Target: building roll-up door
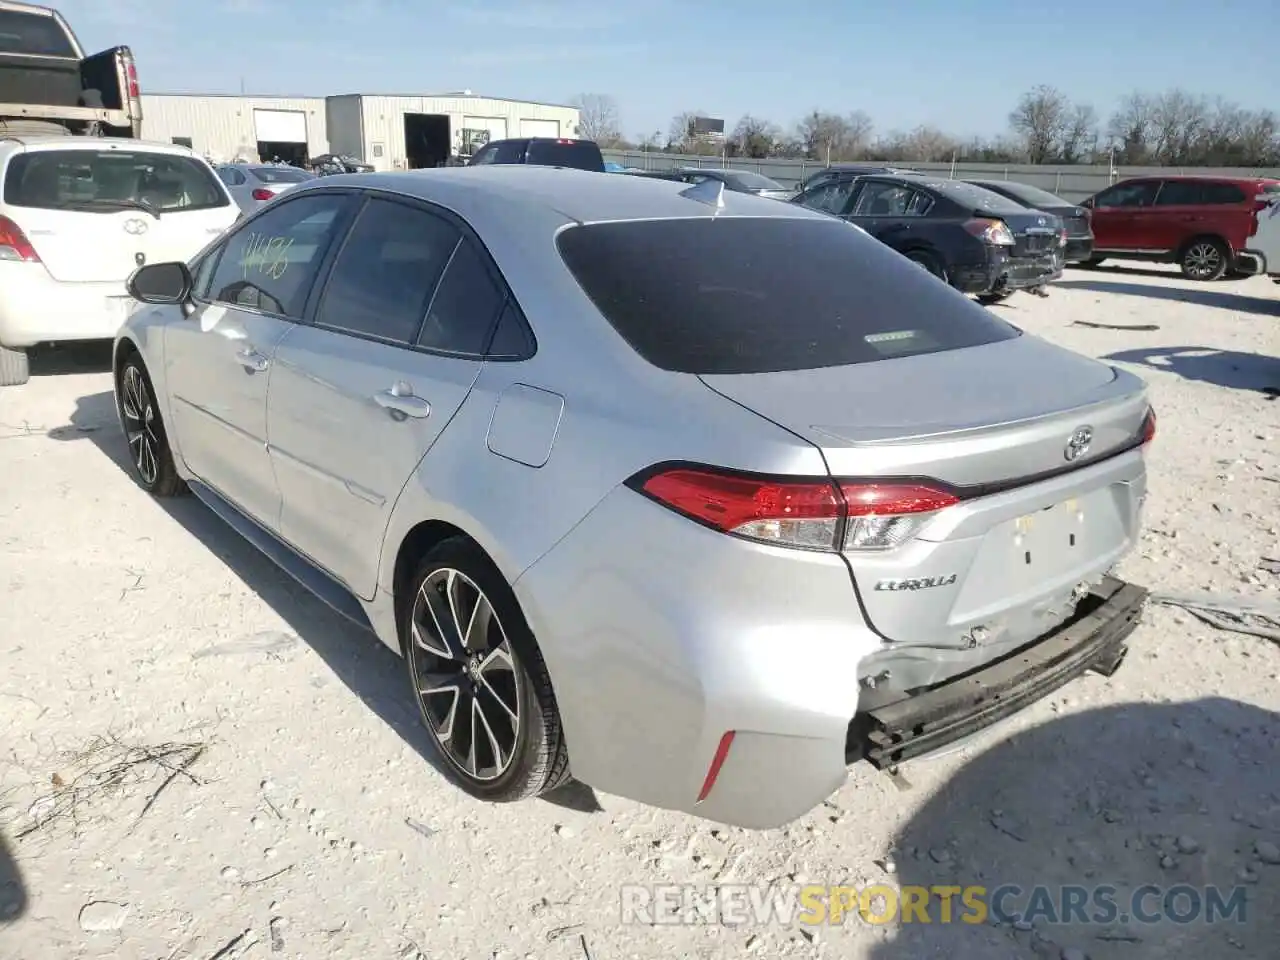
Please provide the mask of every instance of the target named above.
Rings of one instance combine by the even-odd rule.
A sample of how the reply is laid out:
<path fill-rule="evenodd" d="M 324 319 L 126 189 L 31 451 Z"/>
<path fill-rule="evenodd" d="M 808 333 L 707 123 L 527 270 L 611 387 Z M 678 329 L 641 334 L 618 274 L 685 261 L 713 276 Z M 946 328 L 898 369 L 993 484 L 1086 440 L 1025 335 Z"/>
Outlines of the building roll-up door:
<path fill-rule="evenodd" d="M 254 114 L 255 135 L 258 142 L 285 143 L 307 143 L 306 114 L 300 111 L 291 111 L 255 109 Z"/>
<path fill-rule="evenodd" d="M 559 138 L 561 134 L 559 121 L 553 120 L 543 120 L 521 119 L 520 124 L 520 137 L 529 137 Z"/>

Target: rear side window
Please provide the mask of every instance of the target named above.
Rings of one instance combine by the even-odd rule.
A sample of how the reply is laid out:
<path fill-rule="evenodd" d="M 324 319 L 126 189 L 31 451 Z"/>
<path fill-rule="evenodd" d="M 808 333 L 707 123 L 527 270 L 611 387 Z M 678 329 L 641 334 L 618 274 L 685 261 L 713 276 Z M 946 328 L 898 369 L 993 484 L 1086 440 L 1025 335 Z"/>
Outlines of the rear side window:
<path fill-rule="evenodd" d="M 506 292 L 496 281 L 482 256 L 473 243 L 464 239 L 457 247 L 433 297 L 417 341 L 419 346 L 433 350 L 470 356 L 483 355 L 498 314 L 506 299 Z"/>
<path fill-rule="evenodd" d="M 134 151 L 77 149 L 73 150 L 34 150 L 16 155 L 10 161 L 4 184 L 4 203 L 14 206 L 110 213 L 128 209 L 142 209 L 159 213 L 227 207 L 230 201 L 210 168 L 192 157 Z"/>
<path fill-rule="evenodd" d="M 1227 205 L 1242 204 L 1248 199 L 1245 193 L 1239 186 L 1229 183 L 1206 183 L 1204 187 L 1204 204 Z"/>
<path fill-rule="evenodd" d="M 52 17 L 9 10 L 0 10 L 0 53 L 75 58 L 77 55 L 67 34 Z"/>
<path fill-rule="evenodd" d="M 529 143 L 526 161 L 529 164 L 564 167 L 601 172 L 605 169 L 601 152 L 595 143 L 583 141 L 566 141 L 534 140 Z"/>
<path fill-rule="evenodd" d="M 315 317 L 316 324 L 404 345 L 412 344 L 418 335 L 430 297 L 459 240 L 460 231 L 445 219 L 412 206 L 379 199 L 371 199 L 358 217 L 335 262 Z"/>
<path fill-rule="evenodd" d="M 564 229 L 556 240 L 564 262 L 608 322 L 647 362 L 667 371 L 695 374 L 743 374 L 822 368 L 981 345 L 1018 337 L 1018 330 L 846 222 L 823 218 L 699 218 L 591 224 Z"/>
<path fill-rule="evenodd" d="M 1209 185 L 1188 181 L 1166 181 L 1161 186 L 1155 202 L 1155 206 L 1188 205 L 1195 205 L 1207 202 L 1205 188 Z"/>

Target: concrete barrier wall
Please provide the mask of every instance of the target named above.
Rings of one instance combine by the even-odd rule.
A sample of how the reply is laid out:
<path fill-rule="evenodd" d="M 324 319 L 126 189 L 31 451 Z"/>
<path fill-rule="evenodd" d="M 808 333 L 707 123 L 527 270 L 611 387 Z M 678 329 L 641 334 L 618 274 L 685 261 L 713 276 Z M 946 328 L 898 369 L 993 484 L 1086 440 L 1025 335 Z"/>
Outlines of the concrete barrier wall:
<path fill-rule="evenodd" d="M 1131 177 L 1156 175 L 1220 175 L 1236 177 L 1263 176 L 1280 179 L 1280 169 L 1137 167 L 1118 167 L 1113 170 L 1107 166 L 958 163 L 889 163 L 891 165 L 958 179 L 1004 179 L 1017 181 L 1041 188 L 1074 202 L 1090 196 L 1114 182 Z M 791 188 L 826 165 L 815 161 L 776 159 L 723 161 L 718 157 L 668 154 L 656 152 L 605 150 L 605 159 L 627 167 L 656 170 L 687 166 L 727 167 L 758 172 Z"/>

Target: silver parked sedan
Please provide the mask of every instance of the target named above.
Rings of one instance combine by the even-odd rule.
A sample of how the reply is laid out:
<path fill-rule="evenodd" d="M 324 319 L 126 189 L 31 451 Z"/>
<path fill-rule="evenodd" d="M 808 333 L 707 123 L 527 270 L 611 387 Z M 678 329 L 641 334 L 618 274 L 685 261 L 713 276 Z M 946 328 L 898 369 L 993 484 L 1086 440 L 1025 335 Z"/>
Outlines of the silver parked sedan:
<path fill-rule="evenodd" d="M 701 185 L 517 165 L 332 177 L 301 185 L 240 223 L 191 262 L 143 266 L 129 282 L 139 307 L 115 341 L 115 399 L 139 484 L 159 497 L 189 491 L 323 599 L 405 656 L 412 694 L 451 779 L 474 796 L 502 801 L 540 794 L 572 777 L 602 790 L 750 828 L 783 825 L 823 801 L 858 760 L 888 769 L 957 742 L 1089 670 L 1110 674 L 1121 662 L 1146 592 L 1106 574 L 1136 541 L 1154 418 L 1140 379 L 1021 332 L 849 224 L 803 208 Z"/>
<path fill-rule="evenodd" d="M 224 164 L 216 167 L 216 171 L 243 212 L 250 213 L 286 190 L 306 181 L 316 179 L 316 175 L 307 170 L 280 164 Z"/>

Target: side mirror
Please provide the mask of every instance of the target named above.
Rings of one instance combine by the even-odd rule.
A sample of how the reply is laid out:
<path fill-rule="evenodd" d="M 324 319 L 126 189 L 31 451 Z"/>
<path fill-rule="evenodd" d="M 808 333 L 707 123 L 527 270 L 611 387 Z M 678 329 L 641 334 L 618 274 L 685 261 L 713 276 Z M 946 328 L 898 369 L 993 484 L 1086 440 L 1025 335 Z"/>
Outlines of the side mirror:
<path fill-rule="evenodd" d="M 180 262 L 162 262 L 141 267 L 133 272 L 126 284 L 127 291 L 135 299 L 146 304 L 182 304 L 189 300 L 192 292 L 193 280 L 187 265 Z"/>

